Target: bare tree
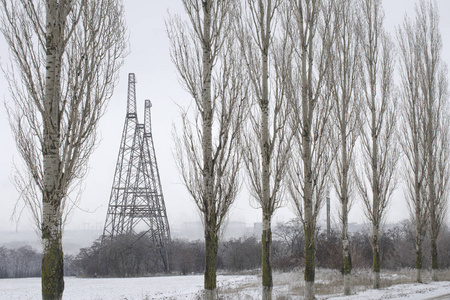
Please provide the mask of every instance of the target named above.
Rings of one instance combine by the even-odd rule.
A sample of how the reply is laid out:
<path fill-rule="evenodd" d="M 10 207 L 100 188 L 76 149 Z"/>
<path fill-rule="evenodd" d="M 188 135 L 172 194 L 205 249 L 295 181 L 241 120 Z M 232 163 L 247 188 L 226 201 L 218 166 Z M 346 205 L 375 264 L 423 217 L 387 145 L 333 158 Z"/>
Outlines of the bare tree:
<path fill-rule="evenodd" d="M 21 190 L 21 196 L 32 211 L 42 235 L 44 249 L 42 261 L 42 299 L 61 299 L 64 287 L 63 272 L 63 253 L 61 245 L 63 214 L 71 187 L 86 174 L 88 158 L 95 148 L 98 123 L 117 81 L 117 73 L 127 46 L 121 0 L 90 1 L 86 0 L 37 1 L 27 0 L 15 1 L 1 0 L 0 28 L 11 51 L 13 66 L 5 72 L 12 96 L 12 103 L 8 108 L 9 119 L 18 150 L 26 166 L 25 171 L 19 171 L 16 182 Z"/>
<path fill-rule="evenodd" d="M 402 27 L 398 29 L 397 37 L 399 42 L 401 86 L 401 107 L 402 117 L 401 144 L 404 156 L 404 170 L 403 174 L 406 185 L 406 189 L 407 201 L 411 214 L 412 223 L 415 227 L 415 252 L 416 258 L 415 267 L 417 272 L 416 277 L 416 282 L 422 282 L 422 268 L 423 264 L 422 243 L 425 234 L 427 222 L 427 210 L 425 190 L 426 165 L 426 161 L 424 137 L 425 132 L 422 125 L 424 121 L 424 109 L 420 86 L 420 75 L 419 71 L 420 55 L 419 49 L 421 41 L 418 38 L 415 25 L 406 17 Z"/>
<path fill-rule="evenodd" d="M 335 138 L 338 150 L 337 156 L 335 160 L 334 185 L 340 202 L 339 215 L 341 226 L 343 259 L 344 295 L 351 295 L 350 277 L 352 268 L 350 254 L 348 231 L 348 215 L 352 205 L 352 196 L 354 168 L 355 164 L 354 150 L 359 132 L 360 95 L 358 94 L 360 65 L 360 52 L 357 30 L 357 2 L 353 0 L 337 0 L 335 12 L 336 25 L 336 39 L 332 48 L 333 59 L 331 80 L 329 81 L 334 103 L 332 113 L 334 123 L 336 127 Z"/>
<path fill-rule="evenodd" d="M 247 0 L 246 5 L 241 7 L 241 20 L 238 27 L 238 33 L 243 57 L 251 84 L 252 90 L 251 97 L 253 101 L 250 111 L 249 123 L 249 130 L 246 130 L 242 146 L 243 159 L 249 178 L 251 192 L 262 210 L 262 273 L 263 299 L 271 299 L 273 285 L 271 261 L 272 234 L 271 223 L 272 217 L 276 209 L 281 206 L 282 182 L 285 176 L 289 153 L 290 137 L 287 124 L 288 119 L 287 106 L 281 72 L 284 72 L 284 44 L 276 45 L 275 29 L 277 9 L 280 5 L 281 0 Z"/>
<path fill-rule="evenodd" d="M 437 246 L 437 240 L 447 208 L 448 184 L 449 177 L 448 128 L 448 90 L 447 67 L 441 58 L 442 42 L 438 24 L 439 18 L 437 6 L 435 2 L 422 0 L 416 8 L 416 20 L 415 29 L 417 36 L 419 56 L 418 70 L 419 74 L 421 103 L 423 108 L 423 121 L 422 125 L 425 131 L 424 135 L 426 170 L 426 184 L 427 188 L 426 201 L 429 215 L 432 270 L 432 280 L 437 280 L 438 259 Z"/>
<path fill-rule="evenodd" d="M 288 180 L 288 190 L 296 211 L 303 225 L 305 237 L 305 299 L 314 299 L 315 263 L 315 239 L 317 219 L 325 197 L 325 191 L 328 180 L 328 175 L 334 152 L 331 148 L 331 126 L 329 121 L 331 110 L 331 93 L 325 87 L 329 74 L 328 70 L 331 63 L 331 47 L 334 36 L 332 25 L 332 13 L 334 1 L 322 0 L 300 0 L 287 2 L 284 11 L 283 21 L 289 36 L 289 41 L 293 49 L 288 67 L 289 73 L 285 75 L 284 81 L 287 86 L 286 93 L 292 113 L 291 129 L 294 135 Z"/>
<path fill-rule="evenodd" d="M 399 148 L 396 141 L 397 134 L 396 121 L 396 99 L 394 91 L 393 75 L 394 71 L 393 44 L 383 28 L 383 15 L 381 0 L 361 0 L 360 31 L 360 37 L 362 53 L 362 87 L 364 106 L 361 110 L 362 120 L 361 130 L 362 166 L 363 171 L 357 180 L 358 188 L 364 204 L 366 215 L 371 223 L 372 229 L 371 239 L 373 255 L 373 288 L 380 288 L 380 270 L 381 264 L 380 241 L 382 226 L 392 194 L 397 184 L 396 167 L 399 156 Z"/>
<path fill-rule="evenodd" d="M 237 194 L 240 186 L 239 178 L 240 158 L 239 148 L 242 123 L 245 121 L 247 84 L 240 63 L 238 51 L 231 27 L 235 19 L 237 1 L 183 0 L 183 5 L 190 21 L 184 21 L 178 16 L 171 17 L 167 25 L 168 35 L 171 41 L 171 55 L 180 77 L 180 82 L 193 98 L 195 103 L 193 114 L 185 110 L 182 114 L 182 135 L 174 134 L 176 149 L 176 160 L 184 183 L 195 202 L 203 218 L 206 251 L 204 293 L 205 299 L 216 299 L 216 261 L 220 229 Z"/>

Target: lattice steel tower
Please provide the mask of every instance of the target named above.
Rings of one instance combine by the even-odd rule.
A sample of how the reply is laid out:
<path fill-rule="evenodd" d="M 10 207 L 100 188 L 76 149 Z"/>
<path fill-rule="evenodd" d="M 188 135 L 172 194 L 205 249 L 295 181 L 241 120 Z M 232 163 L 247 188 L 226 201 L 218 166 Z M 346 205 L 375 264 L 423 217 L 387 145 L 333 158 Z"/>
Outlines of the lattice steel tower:
<path fill-rule="evenodd" d="M 135 74 L 130 72 L 128 80 L 128 88 L 127 111 L 120 148 L 109 203 L 103 234 L 103 239 L 131 233 L 140 233 L 139 238 L 147 234 L 152 240 L 161 257 L 164 268 L 168 271 L 168 262 L 167 245 L 170 240 L 170 231 L 160 179 L 155 153 L 151 129 L 151 100 L 145 100 L 144 125 L 138 122 L 136 105 Z"/>

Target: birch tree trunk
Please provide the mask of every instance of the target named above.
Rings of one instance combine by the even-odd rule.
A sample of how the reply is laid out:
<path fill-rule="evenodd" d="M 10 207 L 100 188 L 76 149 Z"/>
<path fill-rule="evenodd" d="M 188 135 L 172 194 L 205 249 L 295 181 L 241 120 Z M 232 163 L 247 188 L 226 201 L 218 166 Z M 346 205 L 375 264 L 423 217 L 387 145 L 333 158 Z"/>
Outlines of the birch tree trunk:
<path fill-rule="evenodd" d="M 216 221 L 213 188 L 213 179 L 212 144 L 212 125 L 213 117 L 211 95 L 212 60 L 211 53 L 211 15 L 212 1 L 202 1 L 203 17 L 203 32 L 202 49 L 203 53 L 202 60 L 203 67 L 202 112 L 202 133 L 203 171 L 202 169 L 204 190 L 202 196 L 205 203 L 205 221 L 204 225 L 205 231 L 205 249 L 206 253 L 205 262 L 205 274 L 204 279 L 205 299 L 215 299 L 216 289 L 217 285 L 216 280 L 217 261 L 216 263 L 218 240 L 218 233 L 216 230 Z"/>
<path fill-rule="evenodd" d="M 62 195 L 60 191 L 60 151 L 60 117 L 59 113 L 60 97 L 61 60 L 63 43 L 65 37 L 64 32 L 67 14 L 70 7 L 70 3 L 59 5 L 56 0 L 49 0 L 47 4 L 46 17 L 46 74 L 43 125 L 43 157 L 44 179 L 43 204 L 42 237 L 44 247 L 42 261 L 42 299 L 62 299 L 64 287 L 63 268 L 62 232 L 61 228 L 62 224 L 61 201 Z"/>

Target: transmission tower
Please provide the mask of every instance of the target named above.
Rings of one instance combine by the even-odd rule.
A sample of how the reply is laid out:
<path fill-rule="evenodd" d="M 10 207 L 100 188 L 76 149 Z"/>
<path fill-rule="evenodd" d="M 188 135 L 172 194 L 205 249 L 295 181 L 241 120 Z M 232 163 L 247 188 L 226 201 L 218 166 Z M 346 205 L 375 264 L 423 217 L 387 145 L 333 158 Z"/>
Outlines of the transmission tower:
<path fill-rule="evenodd" d="M 126 234 L 139 233 L 138 240 L 146 234 L 150 237 L 161 258 L 164 269 L 168 271 L 168 259 L 167 246 L 170 239 L 170 231 L 155 153 L 151 129 L 151 100 L 145 100 L 144 124 L 140 124 L 137 117 L 136 106 L 135 74 L 130 72 L 128 80 L 128 88 L 127 111 L 111 193 L 102 240 Z"/>

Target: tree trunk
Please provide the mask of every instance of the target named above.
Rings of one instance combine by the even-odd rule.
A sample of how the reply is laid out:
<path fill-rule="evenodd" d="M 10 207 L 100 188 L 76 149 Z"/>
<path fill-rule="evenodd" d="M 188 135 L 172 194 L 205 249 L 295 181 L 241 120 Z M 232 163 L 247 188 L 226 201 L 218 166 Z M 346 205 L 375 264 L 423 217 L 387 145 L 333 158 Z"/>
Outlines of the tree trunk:
<path fill-rule="evenodd" d="M 372 178 L 373 182 L 372 187 L 372 195 L 373 199 L 372 208 L 372 224 L 373 228 L 372 235 L 373 264 L 373 289 L 380 289 L 380 272 L 381 262 L 379 242 L 379 229 L 381 218 L 382 210 L 380 207 L 380 191 L 379 184 L 378 161 L 378 149 L 379 145 L 377 136 L 376 125 L 375 98 L 376 93 L 375 91 L 375 87 L 372 87 L 372 152 Z"/>
<path fill-rule="evenodd" d="M 209 228 L 208 225 L 205 225 L 205 263 L 204 286 L 204 300 L 212 300 L 216 299 L 216 291 L 217 283 L 216 279 L 217 265 L 218 241 L 218 236 L 214 229 Z"/>
<path fill-rule="evenodd" d="M 262 172 L 261 176 L 262 184 L 262 197 L 263 221 L 262 244 L 262 275 L 263 297 L 264 300 L 272 300 L 272 295 L 273 281 L 272 277 L 271 258 L 272 232 L 271 234 L 271 219 L 274 210 L 271 202 L 275 200 L 270 198 L 270 165 L 271 155 L 269 147 L 269 113 L 268 68 L 268 51 L 270 39 L 268 38 L 269 32 L 265 32 L 265 28 L 261 25 L 261 38 L 264 39 L 264 48 L 261 53 L 262 57 L 262 96 L 260 100 L 261 118 L 261 139 L 260 141 L 262 165 Z"/>
<path fill-rule="evenodd" d="M 262 274 L 263 300 L 271 300 L 272 298 L 273 281 L 272 276 L 271 257 L 271 253 L 272 237 L 270 215 L 264 215 L 263 220 L 262 243 Z"/>
<path fill-rule="evenodd" d="M 421 274 L 422 274 L 423 263 L 422 258 L 423 260 L 422 247 L 422 241 L 420 233 L 415 233 L 417 234 L 416 239 L 416 250 L 415 252 L 416 256 L 415 267 L 417 272 L 416 273 L 416 280 L 418 283 L 422 283 L 422 278 Z"/>
<path fill-rule="evenodd" d="M 431 238 L 431 262 L 432 272 L 432 276 L 431 280 L 434 281 L 438 281 L 438 271 L 439 267 L 438 262 L 438 257 L 437 242 L 436 238 Z"/>
<path fill-rule="evenodd" d="M 373 271 L 372 276 L 373 274 L 373 288 L 375 289 L 379 289 L 381 285 L 380 284 L 380 271 Z"/>
<path fill-rule="evenodd" d="M 347 211 L 348 203 L 348 198 L 345 196 L 343 203 L 342 208 L 343 208 L 342 215 L 342 241 L 343 263 L 344 289 L 344 295 L 351 295 L 351 285 L 350 280 L 351 276 L 352 266 L 349 247 L 348 230 L 348 209 Z M 347 190 L 348 189 L 344 188 L 345 195 Z"/>
<path fill-rule="evenodd" d="M 55 208 L 53 204 L 48 202 L 44 202 L 43 211 L 42 238 L 44 247 L 42 261 L 42 274 L 41 278 L 42 282 L 42 296 L 43 300 L 51 300 L 62 299 L 64 288 L 64 265 L 62 245 L 61 241 L 62 237 L 61 226 L 61 213 L 59 209 Z"/>
<path fill-rule="evenodd" d="M 416 282 L 421 283 L 422 283 L 422 268 L 417 268 L 416 266 Z"/>
<path fill-rule="evenodd" d="M 372 240 L 373 260 L 373 288 L 375 289 L 379 289 L 380 287 L 380 276 L 381 256 L 379 244 L 379 233 L 377 229 L 375 233 L 375 228 L 374 230 Z"/>
<path fill-rule="evenodd" d="M 61 201 L 63 196 L 61 189 L 61 177 L 60 179 L 61 169 L 59 152 L 60 144 L 60 114 L 59 110 L 60 94 L 61 52 L 61 47 L 64 36 L 64 28 L 65 24 L 64 9 L 60 7 L 57 1 L 53 0 L 48 2 L 46 13 L 46 79 L 43 120 L 43 157 L 44 179 L 43 204 L 42 235 L 43 246 L 42 269 L 42 296 L 44 300 L 62 299 L 64 284 L 63 254 L 61 241 L 62 237 L 61 227 L 62 223 Z"/>
<path fill-rule="evenodd" d="M 315 298 L 315 286 L 314 281 L 305 281 L 305 290 L 304 292 L 305 298 L 303 299 L 308 300 L 314 300 Z"/>
<path fill-rule="evenodd" d="M 213 115 L 211 93 L 212 60 L 211 47 L 211 1 L 202 1 L 204 18 L 203 31 L 203 41 L 202 45 L 203 55 L 202 59 L 203 67 L 203 79 L 202 102 L 203 106 L 202 117 L 202 129 L 203 133 L 202 140 L 203 162 L 203 192 L 205 227 L 205 263 L 204 286 L 204 300 L 211 300 L 216 299 L 216 271 L 217 267 L 216 260 L 218 248 L 218 243 L 216 209 L 215 199 L 213 195 L 214 177 L 212 151 L 212 129 Z"/>
<path fill-rule="evenodd" d="M 349 247 L 349 240 L 347 239 L 343 239 L 342 243 L 343 251 L 343 266 L 344 286 L 344 295 L 350 295 L 351 293 L 351 281 L 350 283 L 352 266 L 351 261 Z"/>
<path fill-rule="evenodd" d="M 315 290 L 314 286 L 315 278 L 315 239 L 313 226 L 308 223 L 305 227 L 305 268 L 304 272 L 305 286 L 305 300 L 311 300 L 315 299 Z"/>
<path fill-rule="evenodd" d="M 348 212 L 349 208 L 348 187 L 348 172 L 349 164 L 347 158 L 347 150 L 346 129 L 346 125 L 344 125 L 341 130 L 342 142 L 341 148 L 342 164 L 342 169 L 343 169 L 341 185 L 341 193 L 342 197 L 341 201 L 342 207 L 342 241 L 343 263 L 344 289 L 344 295 L 350 295 L 351 291 L 350 280 L 350 276 L 352 268 L 349 248 L 348 227 Z M 344 106 L 342 119 L 345 121 L 346 108 Z"/>
<path fill-rule="evenodd" d="M 344 295 L 349 296 L 347 295 L 351 295 L 351 274 L 345 274 L 343 275 L 344 287 Z"/>

